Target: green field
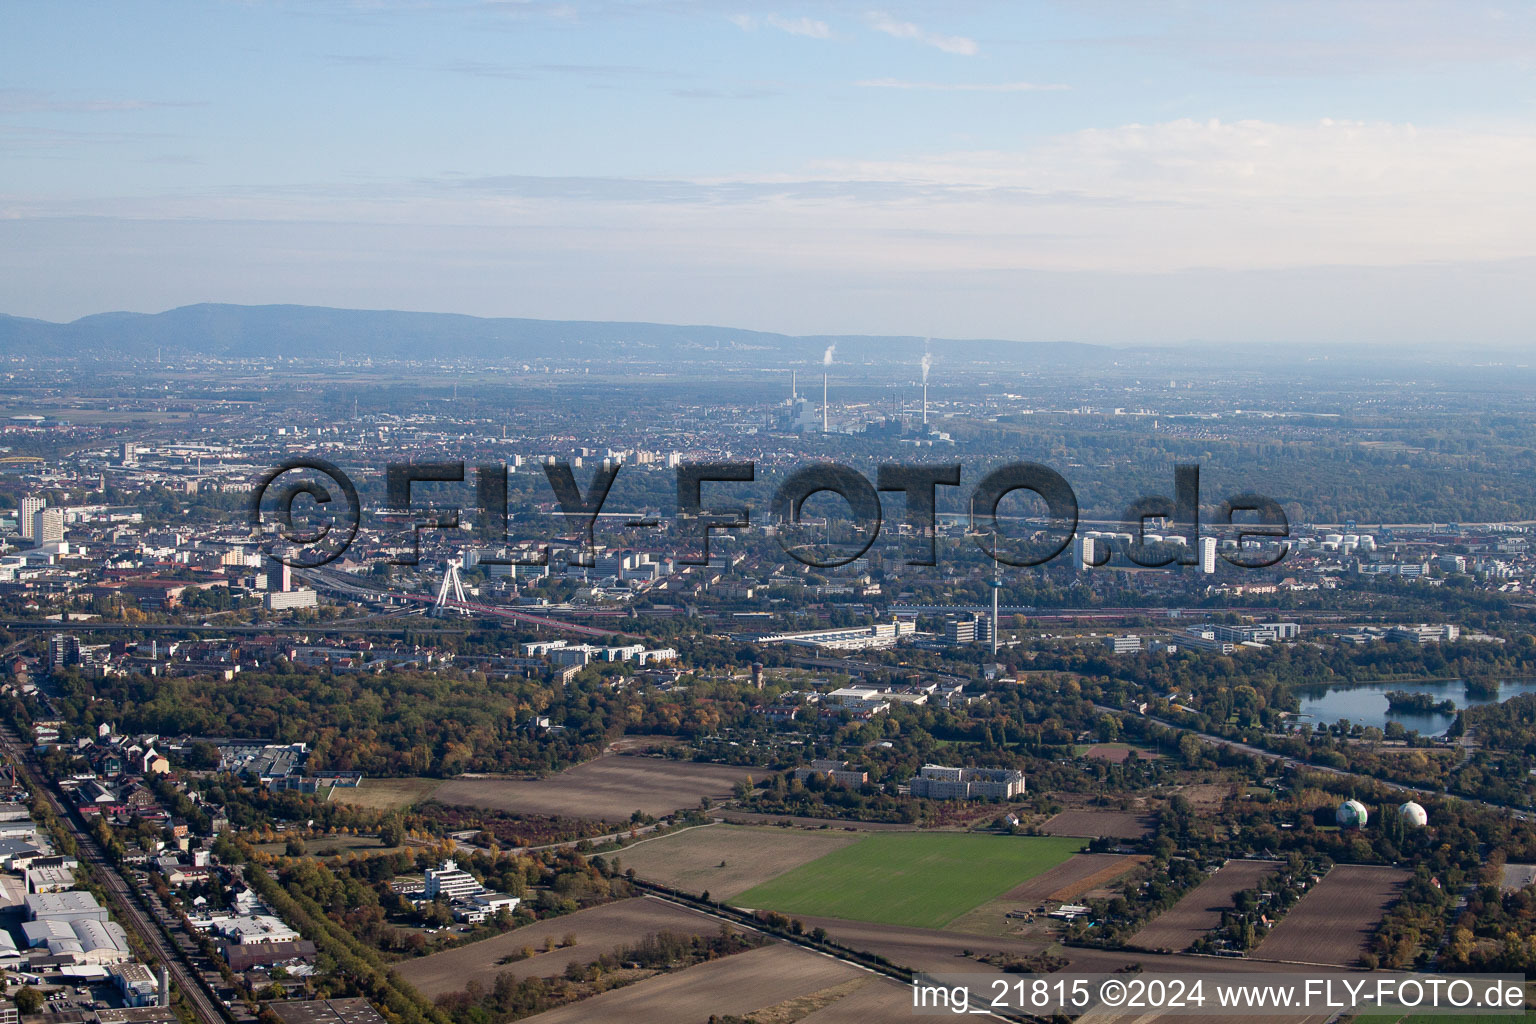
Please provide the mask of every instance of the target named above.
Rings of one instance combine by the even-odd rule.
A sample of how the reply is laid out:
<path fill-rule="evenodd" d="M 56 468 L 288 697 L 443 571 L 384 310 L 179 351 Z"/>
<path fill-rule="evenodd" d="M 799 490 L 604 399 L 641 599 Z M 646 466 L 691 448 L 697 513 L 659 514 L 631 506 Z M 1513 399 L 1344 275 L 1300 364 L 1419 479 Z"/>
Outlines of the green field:
<path fill-rule="evenodd" d="M 734 902 L 755 909 L 769 909 L 795 915 L 831 917 L 904 926 L 937 928 L 1034 876 L 1061 863 L 1084 847 L 1083 839 L 1062 837 L 1018 837 L 974 834 L 893 832 L 872 834 L 741 894 Z"/>

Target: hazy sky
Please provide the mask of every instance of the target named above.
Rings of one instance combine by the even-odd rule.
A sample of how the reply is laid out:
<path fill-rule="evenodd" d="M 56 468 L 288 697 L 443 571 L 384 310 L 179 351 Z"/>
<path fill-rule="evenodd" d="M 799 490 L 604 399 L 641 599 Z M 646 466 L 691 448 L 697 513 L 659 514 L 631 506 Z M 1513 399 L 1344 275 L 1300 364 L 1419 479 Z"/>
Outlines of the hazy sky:
<path fill-rule="evenodd" d="M 1536 5 L 1414 2 L 900 3 L 749 4 L 702 0 L 544 3 L 437 0 L 49 3 L 13 1 L 0 6 L 0 311 L 59 320 L 114 308 L 153 311 L 197 301 L 286 302 L 523 316 L 711 323 L 799 333 L 858 332 L 1131 343 L 1200 340 L 1536 345 Z"/>

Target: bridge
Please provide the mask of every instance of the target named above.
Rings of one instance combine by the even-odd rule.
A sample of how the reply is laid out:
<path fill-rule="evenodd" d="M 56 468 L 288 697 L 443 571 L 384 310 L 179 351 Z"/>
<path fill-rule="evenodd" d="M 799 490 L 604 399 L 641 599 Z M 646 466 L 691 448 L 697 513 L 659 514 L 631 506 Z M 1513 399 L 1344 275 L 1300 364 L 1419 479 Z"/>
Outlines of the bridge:
<path fill-rule="evenodd" d="M 334 569 L 296 569 L 293 573 L 317 588 L 358 599 L 401 601 L 495 618 L 519 624 L 592 638 L 607 638 L 617 635 L 639 635 L 621 630 L 581 625 L 546 616 L 519 611 L 503 606 L 470 601 L 444 595 L 432 596 L 367 585 L 364 579 Z M 455 590 L 450 586 L 446 589 L 451 593 Z"/>

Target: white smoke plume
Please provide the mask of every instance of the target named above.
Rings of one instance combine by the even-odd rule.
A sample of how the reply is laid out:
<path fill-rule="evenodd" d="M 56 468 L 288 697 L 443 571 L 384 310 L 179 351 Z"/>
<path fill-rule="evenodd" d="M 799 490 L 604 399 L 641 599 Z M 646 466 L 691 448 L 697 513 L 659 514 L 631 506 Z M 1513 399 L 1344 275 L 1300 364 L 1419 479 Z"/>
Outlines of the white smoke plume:
<path fill-rule="evenodd" d="M 835 343 L 826 348 L 823 359 L 823 366 L 831 366 L 833 362 L 833 358 L 836 346 Z"/>

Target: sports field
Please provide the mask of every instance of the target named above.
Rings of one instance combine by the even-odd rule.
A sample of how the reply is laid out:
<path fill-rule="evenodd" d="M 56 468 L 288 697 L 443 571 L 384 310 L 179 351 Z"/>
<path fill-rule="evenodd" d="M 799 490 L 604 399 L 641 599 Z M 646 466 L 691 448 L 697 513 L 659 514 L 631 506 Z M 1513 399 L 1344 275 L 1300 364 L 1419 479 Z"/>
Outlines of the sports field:
<path fill-rule="evenodd" d="M 1083 848 L 1083 839 L 1063 837 L 1022 837 L 953 833 L 873 833 L 743 893 L 733 902 L 755 909 L 770 909 L 793 915 L 826 917 L 914 927 L 939 928 L 964 913 L 1063 862 Z"/>

